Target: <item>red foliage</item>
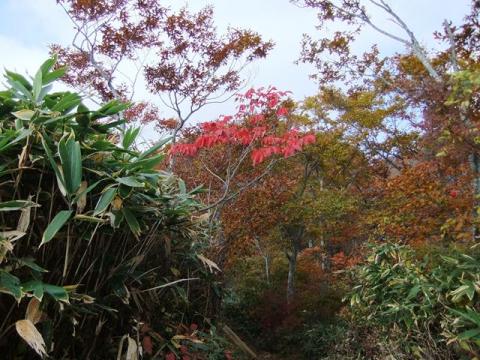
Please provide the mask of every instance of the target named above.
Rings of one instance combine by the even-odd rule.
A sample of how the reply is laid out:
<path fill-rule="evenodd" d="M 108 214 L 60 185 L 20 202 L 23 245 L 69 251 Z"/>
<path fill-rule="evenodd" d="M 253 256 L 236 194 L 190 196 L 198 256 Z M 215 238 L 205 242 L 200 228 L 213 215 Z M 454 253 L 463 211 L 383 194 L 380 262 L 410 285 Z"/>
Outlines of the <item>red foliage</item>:
<path fill-rule="evenodd" d="M 155 105 L 145 102 L 140 102 L 131 106 L 123 112 L 124 118 L 128 121 L 138 121 L 143 124 L 151 123 L 157 120 L 159 115 L 159 109 Z"/>
<path fill-rule="evenodd" d="M 147 354 L 152 355 L 153 353 L 153 345 L 152 340 L 150 336 L 144 336 L 142 340 L 142 345 L 143 351 Z"/>
<path fill-rule="evenodd" d="M 237 95 L 237 99 L 240 103 L 237 113 L 233 116 L 221 116 L 217 121 L 200 124 L 201 133 L 193 142 L 178 144 L 171 148 L 171 153 L 192 156 L 196 155 L 199 150 L 222 144 L 235 144 L 253 147 L 250 156 L 254 166 L 275 155 L 281 155 L 286 158 L 302 150 L 304 146 L 315 142 L 315 135 L 302 133 L 296 129 L 289 129 L 280 134 L 278 116 L 284 116 L 288 114 L 288 108 L 279 105 L 285 98 L 288 93 L 276 90 L 273 86 L 267 89 L 250 89 L 244 94 Z M 273 122 L 271 113 L 276 114 Z"/>
<path fill-rule="evenodd" d="M 170 352 L 166 354 L 165 359 L 166 360 L 176 360 L 176 358 L 175 354 L 174 354 Z"/>

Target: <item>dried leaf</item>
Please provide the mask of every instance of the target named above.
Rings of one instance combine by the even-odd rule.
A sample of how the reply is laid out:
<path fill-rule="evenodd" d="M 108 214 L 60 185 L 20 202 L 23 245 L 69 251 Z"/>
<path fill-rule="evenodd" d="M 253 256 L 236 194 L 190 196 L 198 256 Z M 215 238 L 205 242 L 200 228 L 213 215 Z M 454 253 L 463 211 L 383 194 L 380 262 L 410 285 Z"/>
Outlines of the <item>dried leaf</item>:
<path fill-rule="evenodd" d="M 15 327 L 18 334 L 38 355 L 42 356 L 46 355 L 45 344 L 43 337 L 30 320 L 24 319 L 26 320 L 20 320 L 15 323 Z"/>
<path fill-rule="evenodd" d="M 211 273 L 215 272 L 213 270 L 213 269 L 218 270 L 216 271 L 222 272 L 216 263 L 200 254 L 197 254 L 197 258 L 207 267 L 208 267 Z"/>
<path fill-rule="evenodd" d="M 28 144 L 22 148 L 22 151 L 20 155 L 19 156 L 18 168 L 21 169 L 24 165 L 26 161 L 28 154 Z"/>
<path fill-rule="evenodd" d="M 18 223 L 17 227 L 17 231 L 23 232 L 26 233 L 28 229 L 30 223 L 31 215 L 31 207 L 26 207 L 21 210 L 21 212 Z M 29 201 L 31 201 L 32 197 L 30 195 L 29 197 Z"/>
<path fill-rule="evenodd" d="M 78 199 L 77 202 L 77 214 L 81 214 L 85 208 L 87 203 L 86 191 L 88 183 L 86 181 L 82 181 L 80 186 L 77 192 L 77 194 L 81 194 Z"/>
<path fill-rule="evenodd" d="M 9 240 L 3 239 L 0 238 L 0 263 L 2 263 L 6 256 L 9 251 L 10 253 L 13 249 L 13 245 Z"/>
<path fill-rule="evenodd" d="M 42 313 L 40 309 L 40 302 L 37 298 L 33 297 L 30 301 L 27 306 L 25 317 L 26 319 L 31 321 L 34 324 L 38 323 L 41 319 L 42 315 Z"/>
<path fill-rule="evenodd" d="M 128 344 L 126 356 L 125 360 L 138 360 L 138 347 L 136 341 L 129 337 L 129 336 L 127 337 L 128 343 Z"/>
<path fill-rule="evenodd" d="M 0 238 L 3 238 L 11 242 L 13 242 L 21 238 L 26 235 L 26 233 L 21 231 L 15 230 L 10 231 L 0 232 Z"/>
<path fill-rule="evenodd" d="M 112 209 L 117 211 L 121 209 L 122 207 L 123 202 L 121 198 L 118 196 L 116 196 L 112 202 Z"/>

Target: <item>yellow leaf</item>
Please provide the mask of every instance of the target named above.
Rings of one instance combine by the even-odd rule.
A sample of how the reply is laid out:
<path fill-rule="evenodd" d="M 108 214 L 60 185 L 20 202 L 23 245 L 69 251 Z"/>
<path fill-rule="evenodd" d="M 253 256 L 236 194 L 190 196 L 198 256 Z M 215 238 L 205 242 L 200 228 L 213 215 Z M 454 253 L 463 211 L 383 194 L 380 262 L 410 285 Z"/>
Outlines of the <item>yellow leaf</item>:
<path fill-rule="evenodd" d="M 213 269 L 218 270 L 216 271 L 222 272 L 216 263 L 200 254 L 197 254 L 197 258 L 207 267 L 208 267 L 211 273 L 215 272 L 213 270 Z"/>
<path fill-rule="evenodd" d="M 126 356 L 125 360 L 138 360 L 138 347 L 136 341 L 129 337 L 129 336 L 127 337 L 128 343 L 128 344 Z"/>
<path fill-rule="evenodd" d="M 122 207 L 122 203 L 123 203 L 122 199 L 118 196 L 113 200 L 112 205 L 113 210 L 120 210 Z"/>

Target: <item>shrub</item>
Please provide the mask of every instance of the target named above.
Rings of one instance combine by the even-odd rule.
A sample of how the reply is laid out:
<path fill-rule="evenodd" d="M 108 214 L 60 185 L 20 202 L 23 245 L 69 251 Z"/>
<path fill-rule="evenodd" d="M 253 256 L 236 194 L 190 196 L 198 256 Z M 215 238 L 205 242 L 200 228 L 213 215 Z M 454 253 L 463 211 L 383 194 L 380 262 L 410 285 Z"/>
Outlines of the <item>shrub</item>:
<path fill-rule="evenodd" d="M 464 355 L 477 356 L 480 344 L 480 296 L 480 254 L 473 247 L 467 255 L 457 250 L 447 249 L 448 256 L 440 255 L 438 250 L 434 251 L 435 257 L 426 256 L 419 259 L 413 250 L 407 246 L 394 244 L 375 245 L 365 264 L 357 268 L 353 274 L 356 285 L 349 297 L 352 315 L 356 323 L 374 327 L 380 330 L 386 343 L 395 344 L 408 355 L 423 358 L 448 359 Z"/>
<path fill-rule="evenodd" d="M 5 358 L 32 357 L 31 352 L 15 333 L 14 329 L 40 355 L 47 353 L 54 358 L 115 358 L 120 342 L 126 343 L 129 351 L 138 352 L 141 346 L 135 339 L 142 337 L 161 349 L 169 344 L 181 321 L 201 320 L 210 313 L 209 296 L 215 290 L 214 276 L 204 267 L 205 258 L 201 256 L 203 226 L 192 218 L 192 211 L 199 206 L 194 198 L 195 190 L 188 193 L 182 180 L 169 173 L 157 169 L 164 158 L 163 141 L 144 151 L 134 148 L 140 129 L 131 127 L 122 133 L 119 128 L 125 122 L 120 115 L 129 105 L 114 100 L 95 110 L 88 110 L 78 94 L 70 92 L 50 92 L 52 82 L 63 75 L 65 68 L 56 68 L 53 57 L 44 63 L 31 81 L 19 74 L 7 71 L 5 77 L 9 87 L 0 93 L 0 273 L 0 315 L 0 348 Z M 174 279 L 180 282 L 169 285 Z"/>

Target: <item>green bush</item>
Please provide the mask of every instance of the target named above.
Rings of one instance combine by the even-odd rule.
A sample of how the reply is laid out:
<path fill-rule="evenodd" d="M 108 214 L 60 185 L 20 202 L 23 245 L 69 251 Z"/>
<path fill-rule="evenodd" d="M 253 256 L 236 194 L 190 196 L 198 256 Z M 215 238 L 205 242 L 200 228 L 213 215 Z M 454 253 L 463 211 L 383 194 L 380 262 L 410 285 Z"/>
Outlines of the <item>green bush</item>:
<path fill-rule="evenodd" d="M 201 262 L 206 260 L 201 256 L 204 227 L 192 218 L 192 211 L 199 206 L 194 197 L 196 190 L 188 192 L 183 181 L 169 173 L 157 169 L 164 159 L 163 141 L 144 151 L 136 149 L 135 143 L 140 129 L 131 127 L 122 132 L 124 121 L 121 115 L 128 105 L 114 100 L 95 110 L 88 110 L 78 94 L 70 92 L 51 93 L 51 84 L 65 73 L 65 69 L 56 67 L 53 57 L 43 64 L 32 80 L 7 70 L 5 77 L 8 88 L 0 93 L 0 319 L 0 350 L 4 358 L 33 357 L 33 352 L 26 343 L 40 355 L 47 353 L 53 358 L 115 358 L 119 344 L 123 341 L 132 352 L 141 346 L 137 341 L 141 336 L 153 339 L 154 347 L 161 349 L 172 347 L 170 340 L 177 332 L 176 326 L 181 322 L 200 321 L 211 312 L 210 297 L 218 289 L 214 277 Z"/>
<path fill-rule="evenodd" d="M 385 244 L 374 247 L 365 264 L 353 271 L 353 283 L 357 284 L 349 297 L 353 319 L 356 323 L 377 328 L 383 336 L 385 343 L 398 345 L 406 355 L 421 358 L 447 359 L 465 356 L 476 357 L 480 349 L 480 255 L 474 247 L 466 254 L 454 249 L 446 249 L 443 256 L 437 249 L 433 252 L 435 256 L 426 256 L 419 259 L 410 247 L 394 244 Z"/>

